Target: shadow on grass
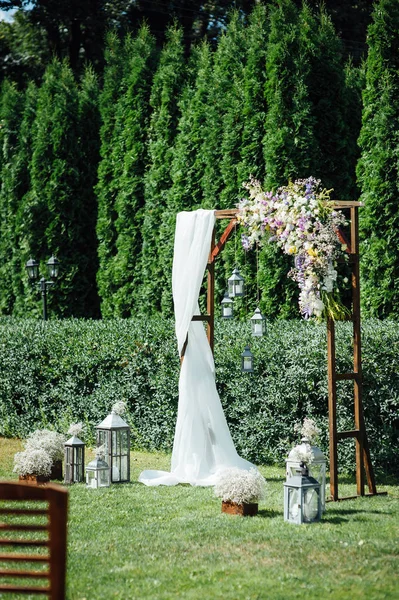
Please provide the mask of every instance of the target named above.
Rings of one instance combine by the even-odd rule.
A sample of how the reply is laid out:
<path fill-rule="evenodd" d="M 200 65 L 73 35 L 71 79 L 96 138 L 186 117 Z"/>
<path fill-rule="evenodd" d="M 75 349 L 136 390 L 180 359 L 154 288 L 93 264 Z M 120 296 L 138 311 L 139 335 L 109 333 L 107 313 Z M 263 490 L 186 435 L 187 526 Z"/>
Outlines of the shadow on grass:
<path fill-rule="evenodd" d="M 271 509 L 260 509 L 257 514 L 257 516 L 259 516 L 263 518 L 274 518 L 279 517 L 283 515 L 282 511 L 278 511 Z"/>

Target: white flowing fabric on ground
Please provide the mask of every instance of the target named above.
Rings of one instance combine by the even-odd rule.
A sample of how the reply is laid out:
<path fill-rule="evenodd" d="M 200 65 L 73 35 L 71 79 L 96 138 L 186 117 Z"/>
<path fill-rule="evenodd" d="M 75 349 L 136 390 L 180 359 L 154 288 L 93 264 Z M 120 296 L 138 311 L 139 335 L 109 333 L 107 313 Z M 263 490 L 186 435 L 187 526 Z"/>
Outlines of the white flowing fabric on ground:
<path fill-rule="evenodd" d="M 216 387 L 214 363 L 212 354 L 202 322 L 192 322 L 192 316 L 200 314 L 198 303 L 199 294 L 208 259 L 215 220 L 214 211 L 200 210 L 190 212 L 182 212 L 177 215 L 172 281 L 178 348 L 181 354 L 187 335 L 188 341 L 180 373 L 178 411 L 170 472 L 146 470 L 140 474 L 139 481 L 149 486 L 172 485 L 183 483 L 200 486 L 210 486 L 215 484 L 219 472 L 231 467 L 236 467 L 247 470 L 255 466 L 238 455 L 231 437 Z"/>

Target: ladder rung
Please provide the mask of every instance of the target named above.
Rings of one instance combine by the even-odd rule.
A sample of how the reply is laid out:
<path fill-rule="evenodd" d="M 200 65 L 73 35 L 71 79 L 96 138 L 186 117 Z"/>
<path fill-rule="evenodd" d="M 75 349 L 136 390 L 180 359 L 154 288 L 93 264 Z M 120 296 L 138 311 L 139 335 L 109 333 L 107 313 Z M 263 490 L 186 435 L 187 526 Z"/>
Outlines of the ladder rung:
<path fill-rule="evenodd" d="M 360 373 L 343 373 L 341 374 L 336 374 L 336 380 L 355 380 L 358 378 L 359 374 Z"/>
<path fill-rule="evenodd" d="M 192 321 L 204 321 L 209 322 L 211 317 L 209 316 L 211 315 L 195 315 L 192 317 Z"/>
<path fill-rule="evenodd" d="M 342 439 L 354 438 L 358 438 L 360 433 L 360 430 L 349 430 L 347 431 L 337 432 L 337 439 L 343 440 Z"/>

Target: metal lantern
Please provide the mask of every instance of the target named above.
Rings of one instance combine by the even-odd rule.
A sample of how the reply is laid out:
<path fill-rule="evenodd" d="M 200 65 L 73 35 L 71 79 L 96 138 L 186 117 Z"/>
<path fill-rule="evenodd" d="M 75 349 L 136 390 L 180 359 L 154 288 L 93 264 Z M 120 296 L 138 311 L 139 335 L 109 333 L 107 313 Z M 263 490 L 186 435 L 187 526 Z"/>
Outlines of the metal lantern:
<path fill-rule="evenodd" d="M 262 314 L 259 308 L 256 308 L 254 314 L 251 318 L 251 323 L 252 335 L 260 337 L 264 335 L 266 327 L 266 319 Z"/>
<path fill-rule="evenodd" d="M 239 271 L 235 268 L 232 273 L 232 274 L 228 280 L 228 293 L 229 297 L 237 297 L 244 296 L 244 278 L 240 275 Z"/>
<path fill-rule="evenodd" d="M 250 346 L 246 346 L 244 351 L 241 355 L 242 360 L 242 364 L 241 368 L 242 372 L 253 372 L 253 355 L 250 350 Z"/>
<path fill-rule="evenodd" d="M 229 296 L 227 290 L 221 303 L 222 311 L 222 317 L 228 319 L 233 318 L 234 313 L 233 306 L 233 301 Z"/>
<path fill-rule="evenodd" d="M 37 280 L 39 276 L 39 265 L 34 259 L 30 258 L 27 262 L 25 266 L 28 276 L 29 280 L 33 282 Z"/>
<path fill-rule="evenodd" d="M 65 484 L 70 484 L 84 481 L 85 477 L 84 472 L 85 472 L 84 465 L 84 454 L 85 444 L 77 436 L 72 436 L 64 445 L 65 469 L 65 473 L 64 480 Z"/>
<path fill-rule="evenodd" d="M 58 260 L 55 256 L 51 256 L 46 265 L 47 267 L 48 277 L 49 275 L 50 279 L 55 280 L 58 278 L 59 272 L 59 266 L 60 264 Z"/>
<path fill-rule="evenodd" d="M 111 483 L 122 483 L 130 481 L 130 428 L 120 415 L 112 411 L 97 427 L 97 446 L 104 445 L 105 451 L 104 450 L 105 459 L 110 466 L 111 472 Z"/>
<path fill-rule="evenodd" d="M 292 523 L 299 524 L 316 522 L 320 520 L 322 511 L 321 508 L 320 489 L 320 485 L 313 477 L 309 476 L 307 468 L 303 466 L 294 476 L 288 478 L 284 485 L 284 520 Z"/>
<path fill-rule="evenodd" d="M 86 468 L 86 481 L 87 487 L 93 488 L 108 487 L 110 486 L 110 468 L 108 464 L 97 454 L 95 459 L 88 464 Z"/>
<path fill-rule="evenodd" d="M 319 447 L 315 446 L 311 446 L 307 438 L 303 437 L 300 444 L 291 450 L 286 460 L 286 478 L 293 477 L 300 468 L 301 463 L 298 457 L 311 451 L 313 456 L 312 461 L 308 466 L 309 475 L 315 478 L 320 485 L 320 494 L 322 511 L 324 512 L 325 508 L 326 484 L 326 460 L 325 456 Z"/>

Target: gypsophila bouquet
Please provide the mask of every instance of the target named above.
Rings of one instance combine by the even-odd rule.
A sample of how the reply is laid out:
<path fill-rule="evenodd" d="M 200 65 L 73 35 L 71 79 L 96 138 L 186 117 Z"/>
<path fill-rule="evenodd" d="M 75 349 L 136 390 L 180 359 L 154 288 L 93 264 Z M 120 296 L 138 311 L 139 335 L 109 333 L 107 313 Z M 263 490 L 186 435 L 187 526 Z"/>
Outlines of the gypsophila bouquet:
<path fill-rule="evenodd" d="M 343 318 L 347 312 L 340 302 L 335 292 L 337 276 L 335 265 L 337 259 L 343 256 L 346 246 L 341 244 L 336 234 L 337 230 L 345 224 L 344 214 L 334 209 L 330 197 L 331 190 L 322 189 L 320 180 L 311 178 L 298 180 L 279 188 L 276 193 L 263 191 L 260 182 L 252 178 L 244 186 L 248 192 L 248 197 L 239 202 L 237 220 L 248 229 L 242 237 L 243 247 L 247 250 L 263 240 L 265 233 L 269 241 L 274 242 L 288 255 L 292 255 L 295 260 L 294 266 L 288 274 L 300 287 L 299 308 L 304 318 L 314 317 L 318 319 L 328 315 L 336 319 Z"/>
<path fill-rule="evenodd" d="M 78 437 L 78 438 L 82 435 L 83 431 L 83 426 L 82 422 L 78 422 L 80 423 L 75 423 L 71 424 L 67 432 L 70 435 L 74 437 Z"/>
<path fill-rule="evenodd" d="M 290 454 L 290 457 L 300 463 L 303 463 L 308 466 L 313 462 L 314 458 L 314 454 L 309 442 L 305 442 L 295 447 Z"/>
<path fill-rule="evenodd" d="M 225 501 L 233 502 L 238 504 L 251 503 L 257 503 L 265 497 L 265 492 L 266 482 L 264 478 L 257 469 L 252 468 L 248 471 L 233 467 L 222 471 L 219 476 L 216 484 L 214 488 L 215 495 Z"/>
<path fill-rule="evenodd" d="M 48 454 L 53 463 L 58 461 L 62 461 L 64 457 L 64 444 L 66 440 L 66 437 L 58 432 L 47 429 L 38 429 L 31 433 L 26 440 L 24 444 L 26 450 L 35 450 L 42 449 Z"/>
<path fill-rule="evenodd" d="M 319 435 L 321 431 L 317 426 L 313 419 L 305 418 L 302 425 L 297 423 L 294 427 L 294 430 L 300 433 L 301 437 L 307 440 L 311 444 L 315 444 Z"/>
<path fill-rule="evenodd" d="M 119 415 L 123 415 L 126 410 L 127 405 L 126 404 L 124 401 L 117 401 L 112 407 L 112 412 Z"/>
<path fill-rule="evenodd" d="M 19 452 L 14 455 L 14 467 L 13 471 L 17 473 L 21 476 L 32 475 L 49 477 L 50 475 L 53 463 L 52 459 L 46 450 L 42 448 L 26 448 L 23 452 Z"/>

